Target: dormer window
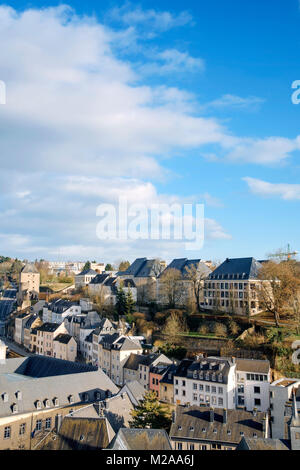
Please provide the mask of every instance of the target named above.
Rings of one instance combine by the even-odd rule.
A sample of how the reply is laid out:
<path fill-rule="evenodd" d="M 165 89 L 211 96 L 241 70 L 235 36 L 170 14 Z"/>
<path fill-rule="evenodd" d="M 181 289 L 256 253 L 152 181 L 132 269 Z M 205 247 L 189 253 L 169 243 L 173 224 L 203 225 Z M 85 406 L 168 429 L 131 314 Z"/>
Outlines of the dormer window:
<path fill-rule="evenodd" d="M 95 394 L 95 399 L 97 400 L 101 400 L 101 393 L 98 391 L 96 391 Z"/>
<path fill-rule="evenodd" d="M 73 395 L 69 395 L 68 399 L 69 401 L 69 403 L 72 403 L 70 404 L 74 403 L 74 396 Z"/>
<path fill-rule="evenodd" d="M 230 435 L 231 435 L 231 430 L 227 430 L 227 434 Z"/>
<path fill-rule="evenodd" d="M 2 395 L 2 398 L 3 402 L 8 402 L 8 393 L 4 392 Z"/>
<path fill-rule="evenodd" d="M 56 396 L 53 400 L 53 402 L 54 406 L 58 406 L 59 405 L 59 401 L 57 397 Z"/>
<path fill-rule="evenodd" d="M 223 375 L 221 372 L 218 376 L 218 381 L 221 382 L 223 381 Z"/>
<path fill-rule="evenodd" d="M 17 413 L 18 411 L 18 405 L 15 403 L 14 403 L 11 408 L 12 409 L 12 413 Z"/>
<path fill-rule="evenodd" d="M 17 391 L 15 395 L 16 395 L 17 400 L 21 400 L 22 398 L 22 392 L 21 391 Z"/>
<path fill-rule="evenodd" d="M 194 427 L 192 426 L 190 426 L 189 430 L 192 431 L 194 431 Z"/>
<path fill-rule="evenodd" d="M 89 397 L 88 393 L 84 393 L 82 397 L 84 402 L 88 402 L 89 401 Z"/>
<path fill-rule="evenodd" d="M 42 407 L 42 405 L 41 401 L 37 400 L 35 403 L 35 405 L 37 409 L 41 409 Z"/>
<path fill-rule="evenodd" d="M 205 433 L 206 432 L 206 428 L 202 428 L 202 432 Z"/>
<path fill-rule="evenodd" d="M 182 430 L 182 426 L 178 426 L 178 430 Z"/>
<path fill-rule="evenodd" d="M 50 400 L 49 399 L 45 399 L 44 402 L 44 406 L 47 408 L 51 407 L 50 406 Z"/>

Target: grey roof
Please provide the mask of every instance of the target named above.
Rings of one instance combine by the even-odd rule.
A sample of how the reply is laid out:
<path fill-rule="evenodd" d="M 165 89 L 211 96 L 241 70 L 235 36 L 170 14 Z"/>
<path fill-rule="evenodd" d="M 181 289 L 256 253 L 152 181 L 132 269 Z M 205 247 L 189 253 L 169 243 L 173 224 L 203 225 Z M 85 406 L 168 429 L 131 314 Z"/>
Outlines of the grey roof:
<path fill-rule="evenodd" d="M 72 336 L 68 334 L 61 334 L 57 335 L 54 339 L 54 341 L 57 341 L 63 344 L 68 344 L 72 338 Z"/>
<path fill-rule="evenodd" d="M 108 424 L 106 418 L 101 418 L 81 417 L 75 418 L 68 416 L 62 420 L 62 423 L 58 433 L 53 431 L 44 437 L 46 438 L 41 440 L 35 450 L 99 450 L 107 448 L 111 439 L 114 437 L 114 433 Z"/>
<path fill-rule="evenodd" d="M 126 382 L 119 392 L 119 394 L 125 393 L 125 391 L 128 395 L 131 401 L 134 406 L 137 406 L 140 400 L 143 400 L 144 396 L 147 391 L 137 380 L 133 380 L 133 381 Z"/>
<path fill-rule="evenodd" d="M 195 379 L 198 378 L 202 380 L 206 380 L 210 382 L 228 383 L 228 376 L 231 368 L 234 364 L 230 360 L 221 358 L 201 358 L 188 366 L 186 370 L 186 375 L 181 374 L 180 376 L 184 376 Z"/>
<path fill-rule="evenodd" d="M 243 371 L 248 372 L 261 373 L 268 374 L 270 370 L 270 362 L 267 360 L 248 359 L 244 359 L 236 358 L 236 367 L 237 371 Z"/>
<path fill-rule="evenodd" d="M 97 335 L 98 335 L 106 333 L 111 333 L 116 332 L 116 328 L 115 330 L 114 326 L 110 320 L 106 318 L 102 318 L 104 319 L 101 319 L 99 326 L 98 325 L 96 329 L 95 327 L 94 334 Z"/>
<path fill-rule="evenodd" d="M 109 448 L 115 450 L 172 450 L 171 444 L 168 436 L 165 430 L 159 429 L 120 429 L 118 433 L 110 444 Z"/>
<path fill-rule="evenodd" d="M 24 273 L 30 273 L 39 274 L 39 272 L 34 264 L 35 263 L 28 263 L 22 268 L 21 272 Z"/>
<path fill-rule="evenodd" d="M 129 427 L 129 422 L 132 418 L 130 414 L 133 408 L 133 405 L 129 397 L 128 393 L 119 393 L 113 397 L 104 400 L 94 404 L 95 407 L 98 412 L 98 414 L 103 416 L 107 419 L 115 433 L 122 427 Z"/>
<path fill-rule="evenodd" d="M 140 362 L 141 363 L 142 363 L 143 357 L 141 354 L 131 353 L 124 365 L 123 368 L 126 369 L 134 370 L 138 370 Z"/>
<path fill-rule="evenodd" d="M 54 332 L 58 329 L 60 325 L 56 323 L 53 323 L 47 322 L 43 324 L 43 325 L 36 328 L 38 330 L 36 331 L 50 332 Z"/>
<path fill-rule="evenodd" d="M 164 374 L 160 381 L 160 383 L 173 384 L 173 378 L 175 373 L 176 373 L 178 365 L 172 364 L 168 366 L 168 368 Z"/>
<path fill-rule="evenodd" d="M 1 402 L 0 411 L 0 416 L 10 416 L 38 410 L 37 403 L 41 402 L 41 409 L 50 408 L 55 408 L 54 398 L 58 398 L 59 406 L 67 406 L 71 404 L 70 397 L 71 395 L 75 404 L 85 401 L 83 395 L 88 393 L 88 401 L 94 401 L 96 392 L 100 392 L 104 400 L 107 391 L 113 394 L 117 393 L 118 389 L 109 378 L 102 370 L 93 367 L 52 358 L 38 356 L 34 356 L 29 358 L 21 358 L 22 362 L 11 359 L 7 359 L 5 364 L 0 364 L 0 398 Z M 45 367 L 45 359 L 52 363 L 52 371 Z M 34 367 L 25 367 L 32 362 L 31 359 L 34 359 Z M 13 404 L 17 404 L 17 411 L 13 413 Z M 17 392 L 21 392 L 21 397 L 17 398 Z M 61 376 L 62 380 L 57 380 L 57 376 Z M 73 364 L 73 374 L 71 371 L 71 364 Z M 10 361 L 14 361 L 13 364 L 6 364 Z M 7 401 L 4 400 L 5 394 L 8 398 Z M 25 366 L 22 371 L 23 362 Z M 49 403 L 45 402 L 49 399 Z M 62 371 L 66 369 L 65 373 Z"/>
<path fill-rule="evenodd" d="M 27 329 L 31 327 L 31 326 L 34 322 L 35 320 L 39 318 L 38 315 L 34 314 L 32 314 L 28 319 L 23 327 Z"/>
<path fill-rule="evenodd" d="M 252 257 L 247 258 L 240 258 L 230 259 L 228 258 L 209 275 L 209 279 L 246 279 L 257 279 L 260 268 L 261 269 L 262 265 Z"/>
<path fill-rule="evenodd" d="M 157 277 L 162 270 L 162 266 L 160 264 L 158 260 L 154 259 L 149 260 L 146 258 L 138 258 L 131 264 L 127 270 L 123 272 L 119 272 L 118 274 L 123 276 L 130 275 L 137 277 Z"/>
<path fill-rule="evenodd" d="M 75 303 L 65 299 L 57 299 L 49 303 L 44 306 L 46 307 L 50 310 L 55 313 L 62 313 L 69 309 L 71 307 L 78 304 Z"/>
<path fill-rule="evenodd" d="M 87 269 L 85 270 L 84 270 L 75 276 L 76 278 L 76 276 L 91 275 L 97 275 L 97 272 L 92 269 Z"/>
<path fill-rule="evenodd" d="M 171 269 L 175 269 L 181 273 L 182 277 L 187 277 L 188 275 L 188 271 L 191 267 L 195 267 L 198 270 L 199 274 L 203 274 L 208 276 L 211 272 L 211 268 L 210 270 L 200 259 L 196 259 L 190 260 L 187 258 L 182 258 L 180 259 L 173 259 L 172 261 L 166 268 L 160 276 L 162 276 L 167 270 Z"/>
<path fill-rule="evenodd" d="M 290 450 L 289 441 L 282 440 L 278 439 L 254 438 L 243 437 L 236 450 L 269 450 L 273 451 L 278 450 Z"/>
<path fill-rule="evenodd" d="M 91 280 L 90 284 L 103 284 L 105 280 L 109 277 L 109 274 L 98 274 Z"/>
<path fill-rule="evenodd" d="M 226 410 L 227 414 L 227 423 L 223 423 L 223 418 L 224 410 L 217 408 L 213 410 L 207 407 L 203 407 L 193 406 L 189 407 L 185 406 L 177 406 L 175 416 L 175 422 L 171 424 L 170 438 L 183 439 L 193 439 L 203 441 L 224 442 L 238 444 L 243 436 L 248 437 L 264 437 L 263 424 L 266 413 L 260 412 L 256 412 L 256 416 L 251 412 L 243 410 Z M 210 421 L 211 412 L 213 415 L 213 421 Z"/>

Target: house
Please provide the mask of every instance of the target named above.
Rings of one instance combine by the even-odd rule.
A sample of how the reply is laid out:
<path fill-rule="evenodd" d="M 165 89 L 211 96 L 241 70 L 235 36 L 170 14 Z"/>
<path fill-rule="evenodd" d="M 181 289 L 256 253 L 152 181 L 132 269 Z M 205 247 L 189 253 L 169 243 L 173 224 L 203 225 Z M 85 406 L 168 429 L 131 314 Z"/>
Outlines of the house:
<path fill-rule="evenodd" d="M 296 404 L 299 411 L 300 409 L 300 379 L 283 377 L 270 384 L 270 409 L 272 428 L 272 437 L 278 439 L 285 439 L 289 438 L 288 421 L 290 421 L 292 415 L 293 401 L 293 393 L 296 392 Z"/>
<path fill-rule="evenodd" d="M 0 449 L 33 449 L 40 441 L 43 435 L 50 432 L 55 428 L 59 428 L 64 416 L 77 409 L 92 403 L 103 400 L 110 395 L 116 394 L 118 389 L 101 369 L 85 364 L 61 360 L 54 358 L 34 355 L 36 356 L 8 359 L 0 364 Z"/>
<path fill-rule="evenodd" d="M 102 320 L 101 319 L 99 315 L 96 311 L 91 311 L 86 314 L 84 318 L 84 322 L 80 325 L 79 336 L 79 340 L 78 345 L 79 351 L 84 351 L 84 343 L 87 337 L 100 325 Z M 91 348 L 91 353 L 92 353 L 92 349 Z M 92 358 L 92 354 L 91 355 Z"/>
<path fill-rule="evenodd" d="M 142 354 L 143 349 L 140 342 L 131 338 L 130 336 L 119 335 L 119 332 L 114 334 L 107 334 L 101 337 L 98 344 L 98 364 L 103 370 L 113 381 L 115 383 L 119 385 L 123 385 L 123 367 L 131 353 Z"/>
<path fill-rule="evenodd" d="M 157 278 L 162 271 L 165 267 L 165 263 L 157 259 L 137 258 L 128 268 L 125 272 L 118 272 L 118 276 L 121 280 L 124 279 L 132 279 L 136 285 L 137 291 L 137 301 L 140 303 L 155 301 L 156 299 L 156 282 Z"/>
<path fill-rule="evenodd" d="M 73 336 L 77 343 L 78 345 L 80 342 L 80 332 L 81 330 L 84 326 L 86 319 L 86 314 L 81 313 L 81 314 L 72 315 L 65 317 L 64 322 L 64 324 L 68 332 L 71 336 Z"/>
<path fill-rule="evenodd" d="M 111 274 L 104 273 L 106 274 L 99 274 L 93 278 L 88 287 L 90 295 L 99 296 L 103 305 L 111 305 L 112 306 L 116 304 L 117 300 L 117 295 L 118 289 L 122 286 L 124 293 L 126 294 L 130 291 L 133 299 L 136 303 L 137 297 L 137 289 L 135 284 L 133 280 L 124 278 L 120 279 L 118 276 L 114 276 Z"/>
<path fill-rule="evenodd" d="M 149 390 L 155 392 L 158 398 L 159 400 L 160 398 L 160 382 L 164 375 L 169 369 L 170 367 L 170 363 L 165 364 L 165 363 L 160 362 L 154 365 L 151 365 L 149 373 Z"/>
<path fill-rule="evenodd" d="M 75 287 L 76 289 L 84 287 L 87 287 L 88 285 L 94 277 L 98 274 L 95 270 L 91 269 L 88 269 L 81 271 L 79 274 L 75 275 Z"/>
<path fill-rule="evenodd" d="M 268 360 L 244 359 L 236 358 L 235 363 L 236 361 L 236 407 L 245 407 L 247 411 L 251 411 L 255 408 L 259 411 L 268 411 L 270 404 L 270 387 L 271 375 L 270 364 Z"/>
<path fill-rule="evenodd" d="M 157 290 L 156 299 L 159 304 L 168 305 L 169 300 L 164 285 L 164 277 L 170 270 L 176 270 L 179 278 L 177 282 L 178 288 L 178 292 L 175 296 L 176 305 L 179 307 L 186 305 L 190 302 L 197 304 L 204 301 L 203 289 L 205 280 L 211 272 L 207 265 L 199 259 L 194 259 L 192 260 L 185 258 L 173 259 L 171 263 L 167 267 L 159 276 L 157 282 Z M 199 283 L 199 300 L 195 296 L 195 281 L 194 276 L 197 276 L 197 283 Z"/>
<path fill-rule="evenodd" d="M 218 310 L 230 313 L 244 315 L 255 315 L 261 311 L 259 306 L 258 289 L 262 282 L 258 277 L 262 264 L 250 256 L 249 258 L 243 258 L 227 259 L 210 274 L 204 285 L 204 300 L 203 307 L 209 310 Z"/>
<path fill-rule="evenodd" d="M 87 363 L 88 363 L 92 364 L 93 356 L 93 331 L 94 333 L 93 329 L 90 333 L 88 333 L 81 343 L 81 352 Z"/>
<path fill-rule="evenodd" d="M 65 360 L 71 361 L 75 361 L 77 356 L 77 344 L 74 338 L 68 334 L 64 333 L 61 333 L 54 337 L 53 344 L 53 357 Z"/>
<path fill-rule="evenodd" d="M 76 303 L 68 300 L 62 299 L 57 299 L 53 301 L 44 305 L 43 310 L 42 318 L 44 323 L 54 323 L 61 324 L 66 317 L 79 314 L 81 313 L 81 307 Z"/>
<path fill-rule="evenodd" d="M 25 322 L 24 327 L 24 338 L 23 343 L 24 347 L 28 350 L 30 350 L 31 336 L 31 332 L 32 328 L 40 327 L 43 323 L 39 315 L 35 314 L 31 314 L 27 321 Z"/>
<path fill-rule="evenodd" d="M 54 348 L 53 343 L 56 336 L 61 333 L 65 334 L 68 333 L 63 323 L 59 325 L 60 324 L 54 323 L 45 323 L 41 326 L 36 328 L 35 329 L 37 333 L 36 344 L 36 353 L 40 355 L 48 356 L 53 357 Z"/>
<path fill-rule="evenodd" d="M 268 438 L 270 434 L 269 427 L 268 414 L 261 412 L 250 412 L 243 410 L 229 410 L 221 408 L 212 408 L 204 406 L 185 406 L 179 405 L 173 415 L 171 428 L 169 434 L 173 449 L 178 450 L 235 450 L 243 437 L 260 438 Z"/>
<path fill-rule="evenodd" d="M 198 360 L 191 363 L 187 361 L 183 361 L 174 375 L 174 403 L 179 404 L 190 404 L 197 405 L 201 404 L 214 407 L 225 407 L 231 409 L 235 408 L 235 363 L 229 359 L 219 358 L 199 358 Z"/>
<path fill-rule="evenodd" d="M 159 353 L 152 353 L 147 355 L 142 356 L 142 360 L 139 364 L 138 374 L 138 380 L 145 389 L 148 390 L 150 389 L 150 378 L 151 368 L 161 363 L 165 364 L 172 364 L 172 360 L 163 354 Z"/>
<path fill-rule="evenodd" d="M 168 436 L 165 430 L 159 429 L 131 429 L 121 428 L 109 446 L 109 450 L 130 450 L 134 451 L 139 450 L 152 450 L 159 451 L 172 450 L 171 444 Z"/>
<path fill-rule="evenodd" d="M 99 341 L 101 338 L 101 336 L 108 334 L 112 334 L 117 333 L 116 325 L 112 323 L 109 319 L 105 318 L 101 318 L 99 325 L 95 328 L 93 332 L 92 347 L 92 362 L 94 365 L 98 365 L 98 353 L 99 355 L 98 348 Z"/>
<path fill-rule="evenodd" d="M 31 299 L 38 299 L 40 288 L 40 274 L 36 267 L 33 263 L 27 263 L 21 270 L 19 277 L 19 287 L 17 295 L 17 299 L 19 304 L 23 308 L 31 305 Z"/>
<path fill-rule="evenodd" d="M 168 367 L 168 368 L 160 380 L 159 385 L 159 397 L 161 402 L 166 403 L 173 404 L 174 402 L 174 374 L 176 373 L 177 369 L 177 365 L 173 364 Z"/>
<path fill-rule="evenodd" d="M 25 325 L 29 319 L 31 315 L 27 312 L 23 312 L 16 316 L 15 319 L 14 339 L 15 342 L 21 345 L 24 344 L 24 329 Z"/>

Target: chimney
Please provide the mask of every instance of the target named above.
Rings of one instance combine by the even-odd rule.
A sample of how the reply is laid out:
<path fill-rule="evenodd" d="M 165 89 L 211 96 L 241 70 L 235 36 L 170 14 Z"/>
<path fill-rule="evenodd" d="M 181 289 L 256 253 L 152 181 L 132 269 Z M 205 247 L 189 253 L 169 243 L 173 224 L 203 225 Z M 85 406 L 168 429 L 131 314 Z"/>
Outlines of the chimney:
<path fill-rule="evenodd" d="M 223 411 L 223 424 L 227 424 L 228 420 L 228 413 L 227 409 L 224 408 Z"/>
<path fill-rule="evenodd" d="M 263 427 L 263 438 L 268 438 L 268 423 L 267 414 L 263 419 L 262 425 Z"/>
<path fill-rule="evenodd" d="M 176 411 L 174 411 L 176 410 L 172 411 L 172 423 L 174 424 L 176 420 Z"/>
<path fill-rule="evenodd" d="M 212 423 L 214 422 L 214 409 L 212 408 L 210 408 L 209 413 L 209 422 Z"/>
<path fill-rule="evenodd" d="M 256 417 L 257 415 L 257 408 L 253 408 L 253 416 Z"/>

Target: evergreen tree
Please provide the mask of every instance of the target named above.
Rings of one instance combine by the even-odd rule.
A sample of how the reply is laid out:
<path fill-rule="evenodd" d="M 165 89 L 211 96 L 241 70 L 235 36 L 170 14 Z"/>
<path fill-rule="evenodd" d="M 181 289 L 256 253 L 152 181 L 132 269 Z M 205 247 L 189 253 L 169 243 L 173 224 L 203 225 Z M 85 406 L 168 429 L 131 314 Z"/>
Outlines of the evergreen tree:
<path fill-rule="evenodd" d="M 113 266 L 109 263 L 107 265 L 106 263 L 105 270 L 106 271 L 113 271 L 114 270 Z"/>
<path fill-rule="evenodd" d="M 131 289 L 129 289 L 126 295 L 126 314 L 132 314 L 134 312 L 135 302 L 132 294 Z"/>
<path fill-rule="evenodd" d="M 155 391 L 149 391 L 145 393 L 143 400 L 140 400 L 139 405 L 131 411 L 132 420 L 128 423 L 131 428 L 143 428 L 160 429 L 164 429 L 168 432 L 170 427 L 171 421 L 166 412 L 158 400 Z"/>
<path fill-rule="evenodd" d="M 122 315 L 126 314 L 127 303 L 126 300 L 126 295 L 123 289 L 122 285 L 119 285 L 121 286 L 117 289 L 116 300 L 116 309 L 119 316 Z"/>
<path fill-rule="evenodd" d="M 84 266 L 83 271 L 91 269 L 91 265 L 90 261 L 87 261 Z"/>

